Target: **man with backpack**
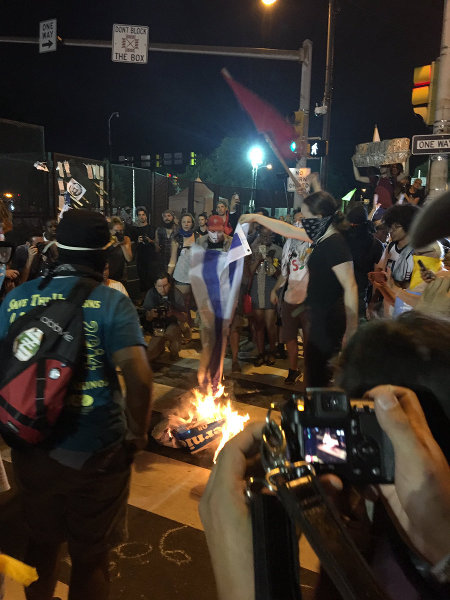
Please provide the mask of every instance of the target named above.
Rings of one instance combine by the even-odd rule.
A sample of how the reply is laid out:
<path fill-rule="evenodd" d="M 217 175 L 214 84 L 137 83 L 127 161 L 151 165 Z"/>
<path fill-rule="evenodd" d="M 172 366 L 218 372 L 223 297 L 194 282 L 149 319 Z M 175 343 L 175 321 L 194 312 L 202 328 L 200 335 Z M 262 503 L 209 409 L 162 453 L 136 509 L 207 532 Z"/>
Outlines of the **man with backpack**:
<path fill-rule="evenodd" d="M 65 213 L 57 229 L 59 263 L 48 275 L 24 283 L 6 296 L 0 308 L 0 335 L 4 370 L 0 379 L 0 420 L 4 436 L 12 448 L 13 468 L 24 515 L 30 534 L 25 562 L 37 568 L 39 580 L 26 589 L 27 600 L 51 600 L 57 577 L 58 560 L 61 543 L 67 539 L 72 565 L 69 596 L 73 600 L 106 600 L 109 594 L 108 551 L 123 540 L 126 530 L 126 513 L 131 465 L 134 453 L 146 446 L 151 409 L 151 371 L 146 357 L 145 344 L 135 309 L 127 297 L 116 290 L 100 284 L 110 241 L 108 225 L 104 217 L 93 211 L 75 209 Z M 77 344 L 83 352 L 70 372 L 65 345 Z M 122 396 L 116 372 L 117 366 L 121 371 L 126 389 L 126 401 Z M 76 313 L 82 307 L 79 331 L 74 328 Z M 57 407 L 58 395 L 63 397 L 62 406 Z M 8 378 L 11 368 L 17 375 Z"/>

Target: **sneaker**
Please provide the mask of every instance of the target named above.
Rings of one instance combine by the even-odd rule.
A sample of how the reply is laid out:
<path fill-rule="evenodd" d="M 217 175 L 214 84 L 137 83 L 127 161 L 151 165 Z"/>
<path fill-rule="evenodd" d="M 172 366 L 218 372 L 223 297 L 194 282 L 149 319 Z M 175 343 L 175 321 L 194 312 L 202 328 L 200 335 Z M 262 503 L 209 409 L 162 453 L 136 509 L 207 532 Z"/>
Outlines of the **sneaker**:
<path fill-rule="evenodd" d="M 263 354 L 259 354 L 254 360 L 253 362 L 254 366 L 258 367 L 263 365 L 265 361 L 264 356 Z"/>
<path fill-rule="evenodd" d="M 232 364 L 232 372 L 237 373 L 241 373 L 242 371 L 240 364 L 238 361 L 233 361 Z"/>
<path fill-rule="evenodd" d="M 289 373 L 287 378 L 285 379 L 284 383 L 288 385 L 294 385 L 301 373 L 300 371 L 296 370 L 289 369 Z"/>
<path fill-rule="evenodd" d="M 266 356 L 265 363 L 267 366 L 271 366 L 275 365 L 276 359 L 275 361 L 275 357 L 273 353 L 268 353 Z"/>

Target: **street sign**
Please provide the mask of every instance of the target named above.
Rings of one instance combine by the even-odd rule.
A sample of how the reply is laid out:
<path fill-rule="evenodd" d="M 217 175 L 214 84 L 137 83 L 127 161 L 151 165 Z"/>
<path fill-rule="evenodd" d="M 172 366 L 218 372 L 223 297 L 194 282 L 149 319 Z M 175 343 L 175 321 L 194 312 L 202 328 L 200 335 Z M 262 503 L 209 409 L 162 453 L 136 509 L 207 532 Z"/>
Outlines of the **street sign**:
<path fill-rule="evenodd" d="M 148 26 L 127 25 L 121 24 L 113 24 L 112 51 L 112 61 L 115 62 L 139 64 L 146 64 L 148 61 L 148 36 L 149 30 Z"/>
<path fill-rule="evenodd" d="M 450 134 L 431 134 L 429 135 L 417 135 L 412 137 L 412 155 L 427 154 L 446 154 L 450 153 Z"/>
<path fill-rule="evenodd" d="M 57 19 L 50 19 L 52 20 L 41 21 L 39 25 L 39 53 L 44 53 L 54 51 L 56 51 L 57 47 Z"/>
<path fill-rule="evenodd" d="M 309 182 L 307 184 L 306 178 L 311 172 L 311 168 L 290 168 L 290 170 L 299 182 L 302 192 L 308 194 L 310 190 Z M 287 182 L 287 192 L 293 192 L 297 191 L 294 183 L 290 177 L 288 177 Z"/>

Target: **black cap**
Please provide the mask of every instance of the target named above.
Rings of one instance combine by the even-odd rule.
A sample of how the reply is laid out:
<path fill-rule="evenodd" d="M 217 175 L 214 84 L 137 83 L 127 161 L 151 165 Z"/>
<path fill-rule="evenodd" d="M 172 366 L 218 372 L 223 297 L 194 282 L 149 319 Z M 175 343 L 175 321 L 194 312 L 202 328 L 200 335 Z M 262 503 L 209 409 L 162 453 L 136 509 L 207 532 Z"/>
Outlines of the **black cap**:
<path fill-rule="evenodd" d="M 90 249 L 102 249 L 110 242 L 110 234 L 108 224 L 104 216 L 97 212 L 84 209 L 72 209 L 64 213 L 64 214 L 56 229 L 56 239 L 59 247 L 65 250 L 71 250 L 76 251 Z"/>

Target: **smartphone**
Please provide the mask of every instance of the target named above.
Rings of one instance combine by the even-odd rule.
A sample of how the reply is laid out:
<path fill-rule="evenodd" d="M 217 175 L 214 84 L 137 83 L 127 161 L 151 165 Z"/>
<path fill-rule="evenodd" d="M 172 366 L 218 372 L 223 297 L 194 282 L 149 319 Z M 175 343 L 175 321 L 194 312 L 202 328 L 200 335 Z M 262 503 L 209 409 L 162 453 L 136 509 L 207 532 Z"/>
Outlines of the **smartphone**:
<path fill-rule="evenodd" d="M 418 264 L 420 268 L 426 270 L 426 268 L 424 264 L 421 260 L 422 259 L 418 259 Z"/>

